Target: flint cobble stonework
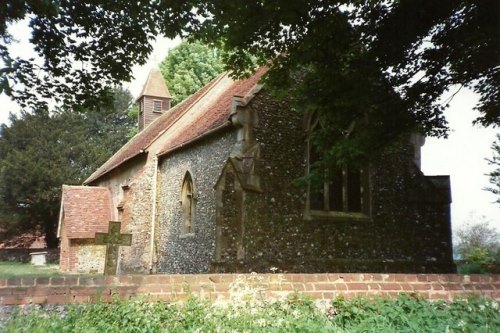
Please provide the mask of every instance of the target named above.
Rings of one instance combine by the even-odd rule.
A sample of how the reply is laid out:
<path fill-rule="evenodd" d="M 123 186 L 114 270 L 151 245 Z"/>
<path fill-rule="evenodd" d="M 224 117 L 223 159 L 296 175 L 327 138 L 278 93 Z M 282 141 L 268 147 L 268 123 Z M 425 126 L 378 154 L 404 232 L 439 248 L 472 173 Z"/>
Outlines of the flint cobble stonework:
<path fill-rule="evenodd" d="M 401 293 L 409 294 L 428 299 L 440 299 L 451 300 L 455 298 L 476 295 L 500 300 L 500 275 L 381 274 L 204 274 L 200 275 L 132 275 L 101 277 L 83 277 L 73 276 L 26 278 L 13 278 L 0 280 L 0 305 L 47 304 L 65 304 L 103 301 L 108 302 L 115 298 L 126 300 L 132 297 L 145 296 L 152 300 L 182 302 L 193 296 L 213 301 L 228 301 L 253 288 L 265 299 L 278 299 L 286 297 L 297 292 L 312 298 L 330 300 L 340 296 L 347 297 L 377 297 L 381 296 L 394 297 Z"/>
<path fill-rule="evenodd" d="M 102 245 L 95 245 L 93 239 L 78 239 L 76 240 L 72 240 L 72 246 L 75 246 L 76 265 L 75 270 L 76 272 L 87 273 L 104 273 L 104 262 L 103 258 L 105 258 L 106 247 Z"/>
<path fill-rule="evenodd" d="M 159 272 L 172 273 L 200 273 L 207 272 L 215 250 L 215 218 L 216 204 L 214 187 L 223 167 L 236 140 L 235 131 L 218 134 L 216 137 L 208 138 L 179 152 L 174 152 L 162 161 L 159 167 L 158 218 L 158 227 L 156 244 L 158 261 L 157 268 Z M 183 221 L 182 208 L 180 203 L 182 184 L 187 171 L 193 179 L 195 209 L 192 222 L 192 233 L 183 235 L 182 230 Z"/>
<path fill-rule="evenodd" d="M 142 172 L 136 174 L 131 180 L 129 184 L 130 187 L 124 195 L 127 197 L 123 209 L 121 220 L 123 221 L 122 232 L 132 234 L 132 242 L 131 246 L 124 246 L 120 247 L 120 253 L 119 272 L 124 273 L 149 273 L 152 254 L 150 250 L 153 201 L 153 180 L 155 168 L 154 163 L 149 162 L 142 168 Z"/>
<path fill-rule="evenodd" d="M 127 147 L 116 156 L 129 157 L 91 184 L 110 188 L 113 204 L 113 213 L 122 223 L 122 232 L 132 233 L 132 246 L 121 246 L 118 274 L 147 273 L 191 273 L 268 272 L 272 266 L 282 273 L 355 272 L 430 273 L 451 273 L 456 271 L 452 260 L 449 206 L 449 177 L 425 177 L 414 162 L 418 152 L 407 137 L 395 143 L 380 159 L 371 163 L 357 186 L 364 206 L 362 212 L 313 211 L 309 209 L 308 187 L 297 185 L 297 180 L 307 172 L 308 141 L 307 116 L 301 111 L 291 110 L 286 103 L 277 102 L 257 86 L 246 81 L 244 93 L 236 96 L 228 78 L 214 82 L 219 87 L 198 96 L 193 108 L 182 111 L 182 103 L 160 119 L 168 120 L 160 131 L 159 123 L 153 123 Z M 194 209 L 189 233 L 183 234 L 183 208 L 181 200 L 183 181 L 188 171 L 192 179 L 193 191 L 189 203 Z M 340 191 L 348 193 L 345 183 Z"/>
<path fill-rule="evenodd" d="M 431 181 L 424 176 L 413 161 L 413 147 L 405 143 L 397 143 L 379 160 L 370 165 L 370 188 L 371 208 L 369 216 L 364 220 L 344 218 L 306 216 L 307 187 L 295 185 L 297 179 L 305 175 L 307 139 L 304 115 L 272 100 L 269 96 L 262 92 L 255 96 L 246 108 L 250 110 L 258 110 L 258 124 L 254 130 L 256 142 L 260 144 L 260 157 L 256 162 L 256 174 L 260 177 L 261 191 L 245 191 L 243 208 L 245 216 L 243 242 L 245 257 L 232 260 L 222 260 L 212 265 L 212 271 L 223 272 L 268 272 L 270 267 L 277 267 L 279 271 L 296 272 L 425 272 L 429 273 L 456 272 L 452 259 L 452 250 L 448 198 L 434 198 L 437 191 Z"/>
<path fill-rule="evenodd" d="M 152 162 L 147 163 L 143 157 L 139 156 L 137 158 L 126 163 L 124 168 L 112 172 L 107 176 L 99 180 L 95 185 L 109 188 L 111 190 L 113 219 L 122 222 L 121 229 L 121 233 L 132 233 L 132 246 L 120 246 L 119 253 L 118 273 L 122 274 L 129 273 L 149 273 L 149 264 L 151 255 L 149 250 L 152 202 L 152 179 L 154 170 L 154 166 Z M 103 264 L 105 259 L 103 255 L 100 259 Z M 123 206 L 119 209 L 120 203 Z"/>

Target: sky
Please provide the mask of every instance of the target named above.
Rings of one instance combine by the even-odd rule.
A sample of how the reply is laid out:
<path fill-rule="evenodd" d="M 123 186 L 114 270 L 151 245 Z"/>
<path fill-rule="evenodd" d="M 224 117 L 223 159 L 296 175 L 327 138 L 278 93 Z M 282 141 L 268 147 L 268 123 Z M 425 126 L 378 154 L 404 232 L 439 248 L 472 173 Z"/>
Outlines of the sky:
<path fill-rule="evenodd" d="M 426 138 L 426 142 L 422 149 L 422 171 L 427 175 L 450 175 L 452 192 L 452 199 L 451 212 L 453 225 L 458 226 L 474 220 L 482 219 L 482 216 L 500 231 L 500 204 L 493 202 L 497 199 L 493 193 L 483 190 L 489 186 L 489 178 L 486 174 L 494 169 L 485 159 L 494 157 L 491 146 L 500 130 L 500 128 L 486 128 L 472 125 L 473 120 L 477 118 L 478 112 L 473 109 L 478 100 L 478 96 L 469 90 L 463 88 L 451 101 L 449 109 L 445 113 L 450 128 L 449 137 L 446 139 Z"/>
<path fill-rule="evenodd" d="M 445 113 L 450 129 L 449 137 L 445 139 L 427 138 L 425 144 L 422 148 L 422 171 L 427 175 L 450 175 L 452 192 L 452 203 L 451 207 L 452 223 L 454 229 L 467 223 L 485 220 L 500 231 L 500 204 L 493 202 L 497 199 L 492 193 L 484 190 L 489 184 L 487 173 L 493 169 L 485 159 L 494 156 L 491 147 L 500 128 L 485 128 L 478 126 L 472 126 L 472 121 L 479 115 L 473 109 L 479 97 L 467 89 L 462 89 L 452 100 L 449 108 Z M 139 94 L 148 74 L 150 69 L 159 64 L 167 54 L 169 50 L 179 44 L 180 40 L 169 40 L 160 36 L 153 44 L 153 51 L 145 65 L 133 67 L 133 81 L 123 83 L 124 87 L 128 88 L 135 98 Z M 14 52 L 26 58 L 32 56 L 32 48 L 27 41 L 29 34 L 26 25 L 21 23 L 14 27 L 14 37 L 20 41 L 11 47 Z M 7 123 L 9 111 L 18 112 L 20 107 L 3 94 L 0 97 L 0 123 Z"/>

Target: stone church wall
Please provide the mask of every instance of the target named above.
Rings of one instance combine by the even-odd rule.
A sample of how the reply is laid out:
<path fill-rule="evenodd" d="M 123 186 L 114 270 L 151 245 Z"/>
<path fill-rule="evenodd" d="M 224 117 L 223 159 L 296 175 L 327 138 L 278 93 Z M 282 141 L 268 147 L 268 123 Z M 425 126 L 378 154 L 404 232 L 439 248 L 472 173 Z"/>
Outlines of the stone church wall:
<path fill-rule="evenodd" d="M 223 165 L 227 160 L 230 152 L 236 140 L 235 131 L 221 133 L 216 134 L 182 150 L 168 155 L 160 161 L 159 169 L 157 214 L 158 228 L 156 234 L 156 244 L 158 272 L 167 273 L 200 273 L 207 272 L 215 251 L 215 219 L 216 203 L 214 186 L 219 178 Z M 195 201 L 195 210 L 192 225 L 192 233 L 182 234 L 183 217 L 181 202 L 181 189 L 186 172 L 190 172 L 193 182 Z"/>
<path fill-rule="evenodd" d="M 143 158 L 138 158 L 122 165 L 100 181 L 97 185 L 109 188 L 111 192 L 114 215 L 114 219 L 122 222 L 121 229 L 121 233 L 132 233 L 132 246 L 121 246 L 119 250 L 119 262 L 117 271 L 119 274 L 130 273 L 149 273 L 151 257 L 150 248 L 150 237 L 152 201 L 152 179 L 154 171 L 154 164 L 151 158 L 145 162 Z"/>
<path fill-rule="evenodd" d="M 105 186 L 111 190 L 116 219 L 122 221 L 122 232 L 133 234 L 131 247 L 121 246 L 118 273 L 165 273 L 248 272 L 269 272 L 272 267 L 284 272 L 413 272 L 442 273 L 453 272 L 449 215 L 449 202 L 445 188 L 439 189 L 434 185 L 448 181 L 446 177 L 425 177 L 413 162 L 414 152 L 410 144 L 399 144 L 370 166 L 370 218 L 359 219 L 310 216 L 306 211 L 307 188 L 295 184 L 297 179 L 306 173 L 306 135 L 303 113 L 289 110 L 286 105 L 274 102 L 262 91 L 236 113 L 236 128 L 218 132 L 160 158 L 156 174 L 154 156 L 138 157 L 124 164 L 94 185 Z M 191 232 L 184 233 L 181 193 L 186 172 L 190 173 L 193 183 L 194 211 Z M 161 149 L 164 139 L 159 140 L 149 150 L 155 152 Z M 152 216 L 155 181 L 156 185 L 156 215 Z M 150 250 L 152 233 L 154 238 L 152 254 Z M 230 151 L 236 157 L 228 162 Z M 255 129 L 248 125 L 258 121 Z"/>
<path fill-rule="evenodd" d="M 330 218 L 304 218 L 307 196 L 306 188 L 294 185 L 294 180 L 304 175 L 306 168 L 306 135 L 303 115 L 270 100 L 266 94 L 260 92 L 247 107 L 258 110 L 259 121 L 255 133 L 256 141 L 261 143 L 261 159 L 257 162 L 256 173 L 260 177 L 262 193 L 244 191 L 244 259 L 225 260 L 213 263 L 211 270 L 221 272 L 268 272 L 273 267 L 290 272 L 349 272 L 453 272 L 449 218 L 449 208 L 445 202 L 426 202 L 425 197 L 437 191 L 413 163 L 413 148 L 401 145 L 370 168 L 371 188 L 371 218 L 364 220 L 341 220 Z"/>
<path fill-rule="evenodd" d="M 372 201 L 373 211 L 372 216 L 376 232 L 372 235 L 374 243 L 374 249 L 380 259 L 402 261 L 411 261 L 415 262 L 413 271 L 422 272 L 453 272 L 455 268 L 452 259 L 452 250 L 449 199 L 435 188 L 429 177 L 424 176 L 411 162 L 410 158 L 412 151 L 407 147 L 403 147 L 396 151 L 385 155 L 379 163 L 379 167 L 374 168 L 372 175 L 372 184 L 373 190 Z"/>
<path fill-rule="evenodd" d="M 61 253 L 60 258 L 64 258 L 59 263 L 61 271 L 66 272 L 89 273 L 102 273 L 104 270 L 105 246 L 95 245 L 93 239 L 68 239 L 66 234 L 66 229 L 63 225 L 61 229 L 61 240 L 60 249 Z"/>
<path fill-rule="evenodd" d="M 74 255 L 76 260 L 75 265 L 73 269 L 74 272 L 83 273 L 98 273 L 102 274 L 104 272 L 104 268 L 106 247 L 102 245 L 94 245 L 94 239 L 74 239 L 70 241 L 71 247 L 75 253 Z"/>

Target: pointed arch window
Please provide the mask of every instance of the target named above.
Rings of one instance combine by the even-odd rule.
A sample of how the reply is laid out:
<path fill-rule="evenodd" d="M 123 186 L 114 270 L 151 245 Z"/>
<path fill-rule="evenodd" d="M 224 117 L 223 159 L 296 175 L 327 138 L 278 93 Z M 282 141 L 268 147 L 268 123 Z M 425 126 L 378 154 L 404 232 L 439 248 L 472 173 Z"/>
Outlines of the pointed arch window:
<path fill-rule="evenodd" d="M 369 215 L 369 173 L 367 167 L 360 169 L 345 167 L 346 168 L 325 171 L 322 183 L 317 186 L 308 186 L 308 200 L 306 206 L 306 217 L 328 217 L 352 219 L 367 219 Z M 312 165 L 320 160 L 320 155 L 310 139 L 312 134 L 321 128 L 321 123 L 317 113 L 313 113 L 310 117 L 308 123 L 307 162 L 307 173 L 312 172 Z"/>
<path fill-rule="evenodd" d="M 182 234 L 189 234 L 193 233 L 193 223 L 195 208 L 194 192 L 193 187 L 193 183 L 191 175 L 189 172 L 186 172 L 182 185 L 181 198 L 182 209 L 183 217 Z"/>

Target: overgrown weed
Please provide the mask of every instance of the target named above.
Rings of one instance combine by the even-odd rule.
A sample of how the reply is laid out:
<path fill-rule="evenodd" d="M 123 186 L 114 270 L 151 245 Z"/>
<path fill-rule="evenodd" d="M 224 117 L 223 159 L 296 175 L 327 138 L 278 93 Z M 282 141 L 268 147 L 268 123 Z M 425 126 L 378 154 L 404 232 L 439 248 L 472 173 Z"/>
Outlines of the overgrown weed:
<path fill-rule="evenodd" d="M 472 298 L 450 302 L 444 301 L 431 302 L 417 297 L 402 295 L 394 299 L 385 298 L 367 299 L 358 298 L 350 299 L 338 298 L 332 301 L 315 301 L 298 294 L 294 294 L 286 299 L 254 302 L 245 300 L 239 303 L 214 303 L 193 297 L 182 304 L 167 303 L 142 299 L 123 301 L 116 299 L 111 303 L 101 303 L 81 305 L 69 305 L 63 315 L 58 311 L 38 310 L 27 313 L 18 313 L 3 328 L 3 332 L 107 332 L 111 333 L 170 332 L 301 332 L 382 332 L 386 333 L 425 332 L 455 332 L 488 333 L 500 332 L 500 320 L 498 303 L 493 300 L 481 298 Z"/>

